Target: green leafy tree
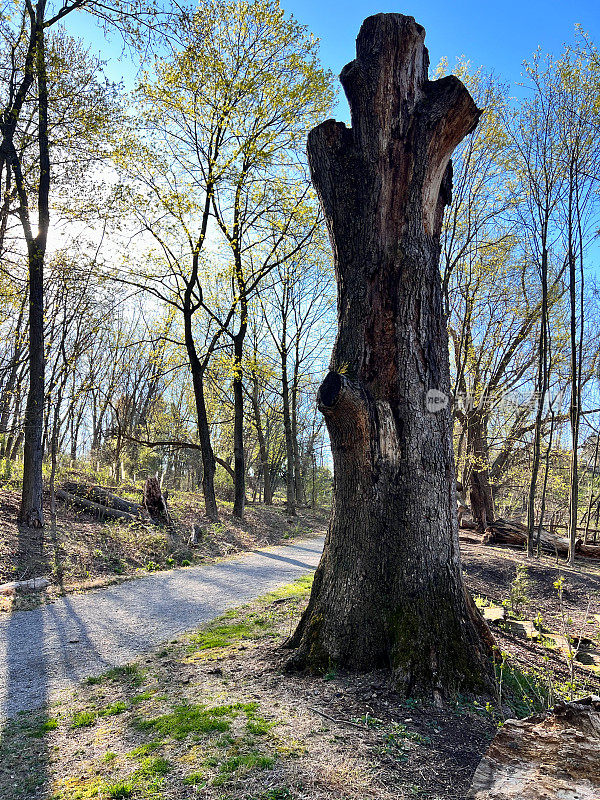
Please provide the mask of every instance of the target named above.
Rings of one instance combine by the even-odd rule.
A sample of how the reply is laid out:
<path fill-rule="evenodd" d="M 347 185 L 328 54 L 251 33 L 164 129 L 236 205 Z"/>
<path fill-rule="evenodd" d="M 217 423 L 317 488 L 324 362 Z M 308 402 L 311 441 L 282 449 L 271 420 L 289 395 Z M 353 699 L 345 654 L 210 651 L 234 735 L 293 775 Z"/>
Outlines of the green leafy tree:
<path fill-rule="evenodd" d="M 178 310 L 182 318 L 184 344 L 193 381 L 199 437 L 203 462 L 203 487 L 207 516 L 218 517 L 214 489 L 215 457 L 206 402 L 206 375 L 212 358 L 226 337 L 232 348 L 231 374 L 234 394 L 234 431 L 235 515 L 243 515 L 245 470 L 243 436 L 243 349 L 251 300 L 266 276 L 284 261 L 298 256 L 315 231 L 318 219 L 305 173 L 303 151 L 307 130 L 325 114 L 332 101 L 331 76 L 319 66 L 316 40 L 272 0 L 204 4 L 199 11 L 181 20 L 182 47 L 169 58 L 158 61 L 154 75 L 147 75 L 137 91 L 143 128 L 139 146 L 125 154 L 124 163 L 133 164 L 139 189 L 152 200 L 136 210 L 145 233 L 155 241 L 154 259 L 144 273 L 145 290 Z M 210 297 L 211 281 L 223 288 L 217 297 Z"/>

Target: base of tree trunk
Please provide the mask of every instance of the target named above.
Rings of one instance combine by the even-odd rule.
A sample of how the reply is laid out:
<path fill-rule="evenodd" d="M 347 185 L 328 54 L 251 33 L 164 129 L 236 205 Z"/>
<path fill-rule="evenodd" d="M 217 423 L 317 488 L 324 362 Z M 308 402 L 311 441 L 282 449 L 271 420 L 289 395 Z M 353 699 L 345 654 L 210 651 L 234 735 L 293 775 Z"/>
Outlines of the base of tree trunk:
<path fill-rule="evenodd" d="M 337 666 L 363 671 L 385 667 L 392 670 L 400 693 L 440 699 L 463 691 L 495 695 L 492 661 L 494 639 L 463 585 L 460 570 L 454 481 L 445 479 L 451 459 L 449 444 L 436 452 L 430 448 L 427 467 L 401 463 L 399 444 L 390 433 L 393 418 L 383 402 L 375 402 L 359 384 L 335 373 L 329 373 L 319 389 L 318 404 L 325 416 L 332 441 L 336 481 L 331 522 L 322 558 L 315 576 L 309 604 L 288 646 L 296 649 L 288 668 L 324 672 Z M 424 451 L 423 432 L 446 423 L 437 413 L 421 421 L 406 434 L 416 453 Z M 373 468 L 372 453 L 384 453 L 394 468 L 392 472 L 379 460 L 377 469 Z"/>
<path fill-rule="evenodd" d="M 315 575 L 316 589 L 297 629 L 285 646 L 295 651 L 286 662 L 286 670 L 323 674 L 335 668 L 346 668 L 361 672 L 383 668 L 390 669 L 398 692 L 405 697 L 417 696 L 433 699 L 437 704 L 462 692 L 497 697 L 493 666 L 494 637 L 467 592 L 462 600 L 463 613 L 459 618 L 454 610 L 458 599 L 432 594 L 407 600 L 406 605 L 386 608 L 383 604 L 378 615 L 378 631 L 372 629 L 373 615 L 357 605 L 362 601 L 354 594 L 348 604 L 344 621 L 339 618 L 340 608 L 333 609 L 324 602 L 321 585 L 323 573 Z M 340 625 L 348 630 L 347 647 L 340 646 Z"/>

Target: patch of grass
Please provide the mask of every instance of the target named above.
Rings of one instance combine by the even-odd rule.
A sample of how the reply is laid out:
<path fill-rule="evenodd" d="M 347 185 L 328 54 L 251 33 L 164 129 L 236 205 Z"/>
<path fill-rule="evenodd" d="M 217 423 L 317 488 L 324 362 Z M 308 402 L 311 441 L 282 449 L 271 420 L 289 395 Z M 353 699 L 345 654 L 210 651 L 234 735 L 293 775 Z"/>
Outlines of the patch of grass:
<path fill-rule="evenodd" d="M 97 718 L 97 713 L 90 711 L 82 711 L 76 712 L 73 716 L 71 726 L 73 728 L 88 727 L 94 724 Z"/>
<path fill-rule="evenodd" d="M 188 775 L 183 779 L 183 783 L 187 785 L 195 786 L 200 787 L 204 785 L 207 781 L 206 777 L 204 773 L 199 771 L 197 771 Z"/>
<path fill-rule="evenodd" d="M 172 770 L 173 766 L 169 760 L 159 757 L 148 757 L 143 760 L 140 766 L 134 774 L 146 777 L 162 776 L 167 774 Z"/>
<path fill-rule="evenodd" d="M 153 741 L 137 747 L 128 753 L 127 756 L 130 758 L 138 758 L 146 756 L 150 753 L 163 746 L 163 743 L 160 741 Z"/>
<path fill-rule="evenodd" d="M 175 739 L 180 740 L 192 733 L 209 733 L 215 731 L 226 732 L 230 727 L 230 721 L 227 717 L 233 718 L 242 706 L 238 704 L 208 708 L 202 705 L 188 704 L 183 704 L 175 706 L 172 713 L 162 715 L 153 719 L 138 719 L 135 724 L 141 730 L 154 730 L 165 736 L 169 736 Z"/>
<path fill-rule="evenodd" d="M 144 672 L 138 664 L 134 663 L 115 667 L 108 670 L 100 676 L 94 682 L 98 683 L 103 680 L 116 681 L 124 683 L 134 687 L 138 687 L 143 683 L 144 677 Z"/>
<path fill-rule="evenodd" d="M 83 681 L 87 685 L 96 685 L 101 684 L 105 677 L 105 673 L 101 675 L 97 676 L 89 676 Z"/>
<path fill-rule="evenodd" d="M 126 702 L 122 701 L 116 701 L 98 712 L 98 715 L 102 717 L 107 716 L 111 716 L 119 714 L 124 712 L 128 710 L 129 706 Z"/>
<path fill-rule="evenodd" d="M 251 615 L 248 618 L 231 622 L 227 622 L 222 618 L 210 624 L 202 631 L 191 637 L 189 649 L 192 652 L 227 647 L 240 641 L 260 639 L 273 628 L 272 621 L 256 615 Z"/>
<path fill-rule="evenodd" d="M 292 793 L 287 787 L 280 787 L 267 790 L 259 795 L 248 796 L 247 800 L 293 800 L 294 795 Z"/>
<path fill-rule="evenodd" d="M 120 781 L 110 784 L 106 784 L 100 788 L 103 796 L 112 800 L 127 800 L 133 796 L 134 790 L 134 784 L 128 781 Z"/>
<path fill-rule="evenodd" d="M 246 608 L 241 610 L 232 610 L 206 626 L 198 633 L 190 637 L 189 652 L 195 652 L 228 647 L 240 641 L 261 639 L 273 632 L 275 620 L 273 612 L 269 611 L 260 613 L 252 612 Z M 266 594 L 256 601 L 262 605 L 288 600 L 297 600 L 309 595 L 313 580 L 313 574 L 308 574 L 291 583 Z"/>
<path fill-rule="evenodd" d="M 275 758 L 255 752 L 234 756 L 223 761 L 219 766 L 219 774 L 214 778 L 213 783 L 216 786 L 221 785 L 233 777 L 240 777 L 252 771 L 257 770 L 271 769 L 275 762 Z"/>
<path fill-rule="evenodd" d="M 249 704 L 244 710 L 246 714 L 247 718 L 246 728 L 248 732 L 254 735 L 266 735 L 272 728 L 278 724 L 278 721 L 270 721 L 261 716 L 256 713 L 257 704 Z"/>
<path fill-rule="evenodd" d="M 239 610 L 231 610 L 212 622 L 204 626 L 202 630 L 190 637 L 188 649 L 190 653 L 226 648 L 241 641 L 257 640 L 272 634 L 275 628 L 275 612 L 268 609 L 261 612 L 253 612 L 246 607 Z M 279 603 L 283 600 L 297 601 L 309 594 L 313 580 L 313 575 L 309 574 L 302 577 L 293 582 L 266 594 L 255 602 L 265 605 L 275 603 Z M 285 608 L 285 614 L 289 613 L 290 608 Z"/>
<path fill-rule="evenodd" d="M 29 731 L 29 736 L 35 738 L 41 738 L 48 732 L 57 728 L 59 724 L 55 718 L 49 718 L 37 726 Z"/>
<path fill-rule="evenodd" d="M 299 598 L 308 595 L 312 587 L 314 576 L 312 572 L 299 578 L 289 584 L 282 586 L 263 596 L 260 600 L 267 602 L 273 602 L 273 600 Z"/>
<path fill-rule="evenodd" d="M 52 796 L 52 800 L 90 800 L 94 798 L 102 797 L 102 792 L 107 785 L 99 778 L 94 778 L 90 780 L 84 779 L 77 777 L 74 778 L 70 777 L 59 780 L 57 788 Z M 105 793 L 104 797 L 108 797 Z"/>
<path fill-rule="evenodd" d="M 107 751 L 103 757 L 103 761 L 106 763 L 111 763 L 117 758 L 117 754 L 111 751 Z"/>
<path fill-rule="evenodd" d="M 131 705 L 137 705 L 147 700 L 151 699 L 152 695 L 151 691 L 147 691 L 133 696 L 130 700 Z"/>

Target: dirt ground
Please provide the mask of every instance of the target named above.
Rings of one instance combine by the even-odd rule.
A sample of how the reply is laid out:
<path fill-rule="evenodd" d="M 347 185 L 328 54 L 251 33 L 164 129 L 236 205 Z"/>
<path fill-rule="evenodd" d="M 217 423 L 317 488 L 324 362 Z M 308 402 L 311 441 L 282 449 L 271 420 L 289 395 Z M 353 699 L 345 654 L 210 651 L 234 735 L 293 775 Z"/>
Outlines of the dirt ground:
<path fill-rule="evenodd" d="M 311 580 L 302 580 L 169 645 L 129 669 L 113 670 L 100 679 L 92 679 L 77 692 L 42 713 L 23 714 L 6 728 L 0 750 L 0 795 L 6 800 L 84 800 L 88 798 L 143 798 L 182 800 L 194 797 L 216 800 L 393 800 L 406 797 L 453 798 L 464 796 L 474 771 L 497 726 L 482 706 L 463 698 L 444 710 L 400 699 L 384 671 L 360 676 L 334 671 L 322 676 L 289 675 L 284 669 L 287 654 L 283 644 L 306 602 Z"/>
<path fill-rule="evenodd" d="M 457 696 L 442 709 L 398 696 L 388 673 L 377 672 L 359 676 L 334 669 L 321 677 L 286 673 L 287 652 L 283 646 L 307 601 L 311 578 L 304 578 L 167 645 L 135 664 L 91 680 L 50 708 L 20 716 L 5 727 L 0 745 L 0 796 L 8 800 L 127 800 L 334 800 L 395 800 L 414 797 L 442 800 L 464 798 L 476 767 L 503 718 L 530 713 L 546 702 L 545 683 L 550 675 L 556 693 L 564 692 L 568 671 L 564 655 L 495 627 L 493 631 L 500 651 L 510 654 L 504 666 L 503 702 L 500 708 L 482 698 Z M 558 630 L 564 617 L 581 628 L 587 612 L 586 632 L 591 638 L 598 635 L 600 565 L 582 560 L 572 571 L 549 557 L 527 562 L 523 555 L 505 547 L 479 545 L 473 537 L 461 540 L 466 581 L 473 594 L 499 604 L 508 597 L 518 564 L 527 563 L 530 583 L 520 615 L 531 619 L 542 612 L 545 626 Z M 600 690 L 599 675 L 577 664 L 575 694 Z M 554 583 L 561 575 L 565 578 L 562 609 Z"/>
<path fill-rule="evenodd" d="M 593 641 L 600 650 L 600 561 L 578 557 L 574 568 L 569 568 L 563 559 L 547 556 L 529 559 L 524 554 L 506 546 L 482 546 L 476 537 L 467 535 L 461 535 L 461 551 L 466 582 L 473 595 L 488 599 L 496 605 L 501 605 L 509 596 L 511 582 L 515 579 L 517 565 L 526 565 L 529 584 L 524 602 L 517 616 L 527 620 L 540 620 L 544 627 L 557 633 L 570 635 L 575 644 L 580 636 Z M 569 678 L 568 662 L 564 654 L 550 650 L 521 637 L 512 635 L 501 627 L 493 626 L 493 632 L 500 650 L 506 653 L 525 670 L 551 670 L 555 680 L 565 682 Z M 587 687 L 596 694 L 600 694 L 600 673 L 576 666 L 576 672 L 583 688 Z M 562 577 L 563 581 L 562 602 L 555 584 Z"/>

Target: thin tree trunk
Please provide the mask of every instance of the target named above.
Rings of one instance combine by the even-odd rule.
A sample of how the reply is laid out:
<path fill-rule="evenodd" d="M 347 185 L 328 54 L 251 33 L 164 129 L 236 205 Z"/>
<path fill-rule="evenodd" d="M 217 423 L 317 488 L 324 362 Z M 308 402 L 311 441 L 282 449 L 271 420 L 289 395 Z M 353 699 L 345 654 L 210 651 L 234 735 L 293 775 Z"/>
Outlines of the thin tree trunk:
<path fill-rule="evenodd" d="M 329 371 L 319 390 L 318 402 L 330 435 L 335 473 L 333 511 L 323 555 L 315 576 L 309 604 L 289 644 L 296 649 L 290 664 L 324 670 L 337 665 L 360 669 L 392 667 L 399 690 L 436 699 L 467 689 L 493 691 L 492 638 L 463 585 L 458 538 L 455 471 L 451 435 L 449 355 L 439 270 L 440 236 L 444 206 L 450 201 L 452 150 L 477 123 L 479 113 L 466 89 L 454 76 L 430 82 L 423 30 L 410 16 L 379 14 L 365 20 L 357 40 L 357 59 L 342 70 L 341 80 L 351 105 L 352 129 L 330 119 L 312 131 L 308 141 L 309 164 L 333 240 L 338 286 L 338 333 Z"/>
<path fill-rule="evenodd" d="M 467 434 L 467 451 L 469 455 L 469 460 L 467 482 L 467 500 L 478 526 L 479 531 L 483 533 L 489 524 L 494 521 L 493 501 L 490 481 L 489 458 L 487 439 L 487 422 L 480 409 L 475 409 L 466 416 Z"/>
<path fill-rule="evenodd" d="M 209 424 L 204 393 L 204 382 L 203 373 L 195 362 L 192 371 L 192 376 L 197 416 L 197 423 L 201 449 L 203 469 L 202 474 L 202 486 L 205 504 L 205 511 L 210 520 L 218 520 L 218 511 L 214 486 L 214 477 L 216 469 L 216 463 L 211 441 Z"/>
<path fill-rule="evenodd" d="M 535 501 L 539 468 L 540 463 L 543 413 L 548 383 L 547 342 L 548 286 L 547 277 L 548 255 L 546 244 L 546 222 L 542 234 L 541 278 L 542 288 L 542 305 L 540 329 L 538 360 L 538 392 L 534 436 L 533 459 L 528 502 L 527 529 L 527 554 L 530 558 L 533 554 L 533 544 L 535 524 Z"/>
<path fill-rule="evenodd" d="M 49 486 L 50 492 L 50 511 L 51 523 L 50 538 L 54 548 L 54 569 L 58 584 L 62 587 L 63 581 L 63 560 L 57 534 L 57 527 L 56 498 L 55 485 L 58 462 L 58 438 L 60 423 L 59 415 L 62 402 L 62 388 L 59 388 L 54 410 L 51 440 L 51 469 Z"/>
<path fill-rule="evenodd" d="M 197 423 L 201 449 L 203 466 L 202 483 L 206 513 L 209 519 L 218 521 L 218 511 L 214 487 L 214 477 L 216 469 L 216 463 L 210 437 L 210 429 L 204 392 L 204 372 L 197 353 L 193 336 L 192 323 L 193 312 L 192 303 L 192 289 L 195 281 L 190 280 L 184 298 L 183 314 L 184 320 L 184 334 L 186 349 L 191 370 L 197 418 Z M 193 274 L 197 274 L 198 266 L 198 255 L 193 255 Z"/>
<path fill-rule="evenodd" d="M 44 330 L 44 264 L 50 217 L 49 210 L 50 164 L 48 137 L 48 106 L 43 23 L 45 3 L 39 2 L 36 9 L 36 74 L 38 85 L 38 124 L 39 177 L 38 196 L 38 226 L 36 236 L 32 235 L 26 206 L 21 211 L 22 220 L 26 216 L 25 232 L 28 248 L 29 292 L 29 388 L 25 413 L 23 481 L 20 515 L 21 524 L 34 528 L 44 527 L 43 504 L 43 480 L 42 476 L 45 375 Z M 21 181 L 20 199 L 23 204 L 25 190 Z"/>
<path fill-rule="evenodd" d="M 570 358 L 571 380 L 571 396 L 569 413 L 571 432 L 571 449 L 568 534 L 570 543 L 568 561 L 570 565 L 574 565 L 577 534 L 578 506 L 578 453 L 580 394 L 577 343 L 576 267 L 576 257 L 574 249 L 573 214 L 573 169 L 572 164 L 570 168 L 568 223 L 569 296 L 570 304 Z"/>
<path fill-rule="evenodd" d="M 15 328 L 14 339 L 15 339 L 11 366 L 2 394 L 0 402 L 0 434 L 4 433 L 7 429 L 10 412 L 11 404 L 16 404 L 15 390 L 18 382 L 19 363 L 21 359 L 23 348 L 23 339 L 21 329 L 24 315 L 27 304 L 27 297 L 24 297 Z"/>
<path fill-rule="evenodd" d="M 287 359 L 287 349 L 285 341 L 285 319 L 284 321 L 284 331 L 282 335 L 281 355 L 282 373 L 282 399 L 283 417 L 286 452 L 286 514 L 291 515 L 296 515 L 294 472 L 294 452 L 292 426 L 290 408 L 290 396 Z"/>
<path fill-rule="evenodd" d="M 298 402 L 299 364 L 298 342 L 300 338 L 297 335 L 296 353 L 291 394 L 291 431 L 293 448 L 294 468 L 294 490 L 296 503 L 301 506 L 305 504 L 304 486 L 298 434 L 297 406 Z"/>
<path fill-rule="evenodd" d="M 545 513 L 548 480 L 550 469 L 550 457 L 551 453 L 555 422 L 555 417 L 554 410 L 552 407 L 551 412 L 551 422 L 548 445 L 545 456 L 544 477 L 541 499 L 539 520 L 537 529 L 536 542 L 536 552 L 539 558 L 540 552 L 540 544 Z"/>
<path fill-rule="evenodd" d="M 243 435 L 244 410 L 243 397 L 243 345 L 246 325 L 243 324 L 234 339 L 234 376 L 233 380 L 234 400 L 234 499 L 233 516 L 242 519 L 245 505 L 245 459 Z"/>
<path fill-rule="evenodd" d="M 596 438 L 592 474 L 590 482 L 590 488 L 588 506 L 586 516 L 586 522 L 584 536 L 584 544 L 587 544 L 588 535 L 591 517 L 591 511 L 593 499 L 593 490 L 597 467 L 600 441 L 600 434 L 596 433 Z"/>
<path fill-rule="evenodd" d="M 259 402 L 259 387 L 257 374 L 254 372 L 252 376 L 253 388 L 251 396 L 251 401 L 254 415 L 255 425 L 259 447 L 259 452 L 261 471 L 263 479 L 263 501 L 265 505 L 272 505 L 272 495 L 268 455 L 265 436 L 262 425 Z"/>

